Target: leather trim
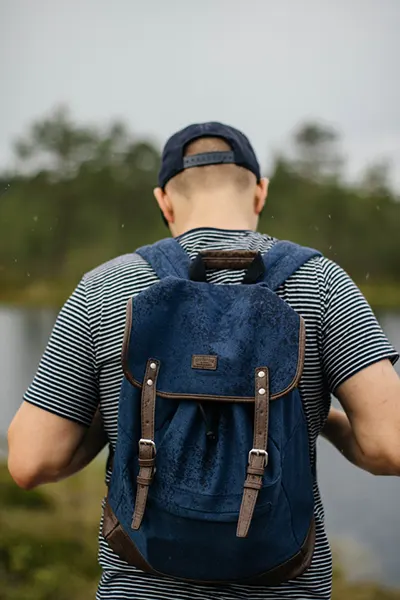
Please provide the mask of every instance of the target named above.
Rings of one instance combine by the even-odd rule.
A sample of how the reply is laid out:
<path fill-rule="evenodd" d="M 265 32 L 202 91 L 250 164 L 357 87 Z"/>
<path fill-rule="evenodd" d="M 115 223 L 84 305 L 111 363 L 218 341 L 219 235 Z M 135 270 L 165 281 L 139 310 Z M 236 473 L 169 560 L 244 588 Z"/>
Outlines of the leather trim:
<path fill-rule="evenodd" d="M 133 299 L 134 298 L 130 298 L 127 303 L 126 310 L 125 324 L 123 341 L 121 355 L 121 359 L 122 365 L 125 375 L 128 370 L 128 355 L 132 323 Z"/>
<path fill-rule="evenodd" d="M 155 470 L 155 465 L 156 449 L 154 440 L 155 434 L 155 421 L 156 387 L 157 379 L 160 366 L 159 361 L 150 358 L 147 364 L 145 379 L 146 383 L 142 390 L 141 405 L 141 436 L 138 453 L 139 471 L 137 478 L 137 489 L 134 512 L 132 520 L 132 529 L 136 530 L 139 529 L 143 519 L 147 502 L 149 487 L 152 482 Z"/>
<path fill-rule="evenodd" d="M 259 253 L 257 251 L 243 250 L 224 251 L 216 250 L 201 251 L 200 254 L 204 262 L 207 269 L 245 269 L 249 268 L 252 263 Z"/>
<path fill-rule="evenodd" d="M 252 450 L 250 448 L 247 472 L 237 528 L 237 537 L 243 538 L 247 537 L 257 500 L 259 491 L 262 487 L 262 480 L 268 461 L 267 447 L 269 416 L 269 373 L 267 367 L 262 367 L 255 370 L 255 399 L 254 422 L 253 445 Z"/>
<path fill-rule="evenodd" d="M 314 517 L 311 522 L 310 527 L 305 540 L 298 553 L 289 559 L 284 563 L 280 565 L 268 572 L 252 579 L 251 585 L 263 585 L 270 586 L 279 584 L 294 579 L 302 574 L 310 567 L 312 560 L 314 551 L 316 534 Z"/>
<path fill-rule="evenodd" d="M 315 523 L 313 519 L 310 525 L 309 531 L 303 544 L 298 553 L 281 565 L 267 572 L 251 578 L 239 580 L 223 581 L 202 581 L 180 578 L 173 578 L 184 582 L 201 584 L 206 585 L 225 585 L 228 583 L 239 583 L 245 585 L 267 586 L 278 585 L 302 575 L 309 567 L 311 563 L 313 555 L 315 543 Z M 159 572 L 153 569 L 147 562 L 122 527 L 116 518 L 107 500 L 105 502 L 103 524 L 102 532 L 105 539 L 111 548 L 119 557 L 130 565 L 134 566 L 147 573 L 163 577 L 167 576 L 171 579 L 171 576 Z"/>
<path fill-rule="evenodd" d="M 156 574 L 146 562 L 116 518 L 107 500 L 106 501 L 104 511 L 102 532 L 103 536 L 112 550 L 123 560 L 128 564 L 135 566 L 145 572 Z"/>
<path fill-rule="evenodd" d="M 299 348 L 297 368 L 295 375 L 291 383 L 283 390 L 270 396 L 271 401 L 276 400 L 287 394 L 297 387 L 303 373 L 305 352 L 306 336 L 306 332 L 304 319 L 300 315 L 299 338 Z M 128 354 L 132 323 L 132 313 L 133 299 L 130 298 L 127 305 L 125 329 L 122 350 L 122 366 L 125 377 L 135 388 L 142 389 L 142 384 L 134 378 L 129 368 Z M 187 400 L 192 400 L 198 402 L 207 401 L 246 402 L 250 402 L 254 403 L 254 397 L 219 396 L 213 395 L 174 393 L 167 392 L 157 389 L 157 396 L 168 399 Z"/>

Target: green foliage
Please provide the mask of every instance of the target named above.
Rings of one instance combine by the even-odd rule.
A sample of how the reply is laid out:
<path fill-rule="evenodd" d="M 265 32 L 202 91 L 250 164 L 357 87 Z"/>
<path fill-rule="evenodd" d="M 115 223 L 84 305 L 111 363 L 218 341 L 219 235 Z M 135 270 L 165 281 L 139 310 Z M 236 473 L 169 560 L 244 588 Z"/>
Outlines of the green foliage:
<path fill-rule="evenodd" d="M 40 491 L 34 490 L 26 492 L 17 487 L 10 478 L 7 470 L 6 465 L 0 464 L 0 504 L 4 509 L 9 508 L 24 508 L 28 510 L 33 510 L 51 509 L 52 503 L 50 499 Z"/>
<path fill-rule="evenodd" d="M 34 123 L 26 136 L 15 144 L 20 167 L 13 175 L 0 174 L 0 189 L 4 191 L 0 199 L 0 301 L 61 304 L 85 271 L 121 253 L 131 252 L 138 246 L 168 235 L 152 195 L 160 160 L 159 151 L 151 143 L 134 138 L 122 123 L 115 123 L 104 129 L 75 124 L 66 109 L 61 108 L 51 115 Z M 339 139 L 336 131 L 308 122 L 294 134 L 292 156 L 277 156 L 271 174 L 270 194 L 260 229 L 274 235 L 316 247 L 341 264 L 368 293 L 378 307 L 398 306 L 400 283 L 400 237 L 397 232 L 400 221 L 400 203 L 390 188 L 386 165 L 378 164 L 369 168 L 358 187 L 345 185 L 340 175 L 343 162 L 339 149 Z M 390 289 L 389 296 L 379 291 Z"/>
<path fill-rule="evenodd" d="M 4 465 L 0 466 L 2 488 L 10 490 L 7 497 L 12 497 L 18 499 L 14 506 L 0 502 L 0 600 L 86 600 L 94 597 L 100 574 L 100 570 L 97 564 L 97 534 L 100 515 L 100 506 L 103 493 L 103 474 L 95 463 L 85 472 L 69 480 L 31 492 L 20 491 L 9 476 Z M 36 497 L 41 502 L 21 501 L 23 494 L 28 498 Z"/>
<path fill-rule="evenodd" d="M 0 577 L 2 584 L 0 595 L 0 600 L 29 600 L 44 600 L 78 598 L 85 598 L 83 591 L 94 591 L 98 570 L 96 566 L 96 553 L 88 551 L 87 545 L 84 541 L 70 540 L 63 538 L 46 539 L 46 534 L 40 532 L 35 536 L 23 534 L 23 532 L 11 532 L 2 527 L 0 534 Z"/>

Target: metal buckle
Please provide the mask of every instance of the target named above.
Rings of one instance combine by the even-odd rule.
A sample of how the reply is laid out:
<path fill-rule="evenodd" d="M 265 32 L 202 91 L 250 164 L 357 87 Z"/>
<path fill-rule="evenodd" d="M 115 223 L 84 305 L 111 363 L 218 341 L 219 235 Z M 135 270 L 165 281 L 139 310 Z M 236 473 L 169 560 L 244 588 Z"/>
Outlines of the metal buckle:
<path fill-rule="evenodd" d="M 264 466 L 265 468 L 268 464 L 268 454 L 266 450 L 258 449 L 254 449 L 250 450 L 248 457 L 248 462 L 250 465 L 250 461 L 251 455 L 262 456 L 264 457 Z"/>
<path fill-rule="evenodd" d="M 139 453 L 140 451 L 140 447 L 141 445 L 146 446 L 151 446 L 154 453 L 154 457 L 156 454 L 156 448 L 154 440 L 146 439 L 143 438 L 139 440 Z"/>

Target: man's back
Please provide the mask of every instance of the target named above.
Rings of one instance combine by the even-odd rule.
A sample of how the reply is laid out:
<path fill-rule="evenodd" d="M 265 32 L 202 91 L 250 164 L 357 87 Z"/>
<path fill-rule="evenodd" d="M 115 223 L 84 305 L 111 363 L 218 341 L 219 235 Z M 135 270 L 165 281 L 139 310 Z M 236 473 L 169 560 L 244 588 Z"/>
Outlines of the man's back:
<path fill-rule="evenodd" d="M 68 476 L 85 467 L 109 441 L 116 447 L 118 400 L 122 378 L 121 355 L 127 300 L 158 281 L 150 267 L 135 255 L 126 255 L 101 266 L 85 276 L 62 310 L 34 380 L 9 430 L 9 470 L 18 484 L 27 489 Z M 306 327 L 306 342 L 304 368 L 299 387 L 307 422 L 310 456 L 315 474 L 315 443 L 321 431 L 351 462 L 373 473 L 400 475 L 400 447 L 398 435 L 400 424 L 400 382 L 388 359 L 395 360 L 397 355 L 385 337 L 365 299 L 350 279 L 337 265 L 323 258 L 314 258 L 305 263 L 276 293 L 303 317 Z M 261 176 L 260 165 L 247 137 L 235 128 L 216 122 L 191 125 L 174 134 L 164 146 L 155 197 L 165 222 L 191 258 L 204 249 L 239 249 L 268 251 L 275 240 L 255 233 L 268 193 L 268 180 Z M 315 550 L 310 568 L 291 582 L 274 588 L 237 585 L 201 586 L 147 575 L 122 562 L 100 537 L 100 561 L 103 571 L 97 599 L 209 599 L 256 598 L 260 599 L 287 598 L 329 600 L 331 584 L 331 558 L 323 522 L 323 511 L 315 475 L 314 489 L 316 536 Z M 241 284 L 242 272 L 209 272 L 210 283 Z M 335 391 L 346 413 L 330 409 L 330 393 Z M 265 449 L 264 435 L 256 449 Z"/>
<path fill-rule="evenodd" d="M 125 318 L 125 310 L 128 299 L 156 282 L 157 278 L 151 268 L 135 255 L 125 255 L 101 266 L 86 275 L 61 313 L 37 375 L 25 398 L 29 402 L 85 424 L 90 423 L 99 397 L 106 430 L 112 445 L 116 443 L 118 398 L 122 377 L 120 358 Z M 305 265 L 278 290 L 278 295 L 292 306 L 305 320 L 307 341 L 304 369 L 300 387 L 309 429 L 310 453 L 314 465 L 316 440 L 329 412 L 330 394 L 345 380 L 361 369 L 379 360 L 396 356 L 379 327 L 369 307 L 356 287 L 338 266 L 324 258 L 314 258 Z M 100 537 L 100 562 L 103 568 L 103 576 L 99 587 L 98 598 L 153 598 L 173 598 L 181 597 L 190 598 L 247 598 L 330 598 L 331 558 L 323 523 L 323 509 L 315 482 L 316 545 L 311 568 L 293 583 L 276 588 L 247 588 L 235 585 L 211 588 L 153 578 L 125 565 Z M 192 259 L 202 249 L 249 249 L 267 252 L 276 240 L 251 231 L 233 231 L 203 228 L 190 231 L 177 238 Z M 209 281 L 216 284 L 241 282 L 243 272 L 210 271 Z M 55 355 L 57 359 L 56 374 L 54 370 Z M 52 371 L 51 381 L 46 374 Z"/>

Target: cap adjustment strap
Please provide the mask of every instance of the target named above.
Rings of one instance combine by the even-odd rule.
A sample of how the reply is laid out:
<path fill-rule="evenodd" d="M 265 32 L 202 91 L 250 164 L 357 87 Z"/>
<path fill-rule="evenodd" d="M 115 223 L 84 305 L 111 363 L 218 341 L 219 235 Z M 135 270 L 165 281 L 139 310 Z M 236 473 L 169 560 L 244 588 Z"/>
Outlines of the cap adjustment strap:
<path fill-rule="evenodd" d="M 210 165 L 221 164 L 235 164 L 235 156 L 233 151 L 224 151 L 222 152 L 209 152 L 196 154 L 187 156 L 183 158 L 183 169 L 194 167 Z"/>

